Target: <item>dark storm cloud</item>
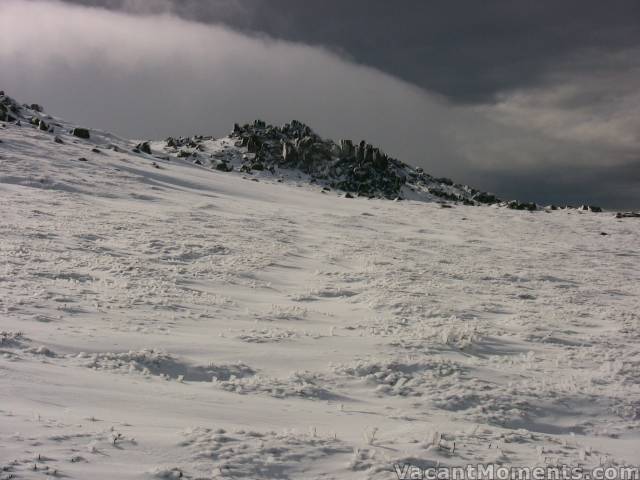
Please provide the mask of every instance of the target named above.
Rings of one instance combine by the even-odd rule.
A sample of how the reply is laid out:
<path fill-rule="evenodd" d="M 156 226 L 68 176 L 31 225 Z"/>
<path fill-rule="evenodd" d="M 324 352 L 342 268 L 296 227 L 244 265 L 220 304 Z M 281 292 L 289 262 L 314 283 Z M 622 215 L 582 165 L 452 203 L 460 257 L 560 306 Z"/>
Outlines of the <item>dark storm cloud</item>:
<path fill-rule="evenodd" d="M 1 0 L 0 5 L 0 87 L 22 101 L 43 103 L 52 114 L 129 137 L 158 138 L 172 135 L 225 134 L 233 123 L 262 118 L 275 124 L 297 118 L 310 124 L 322 135 L 333 138 L 367 139 L 404 161 L 509 198 L 560 203 L 594 202 L 613 207 L 640 207 L 640 44 L 637 40 L 636 3 L 550 2 L 360 2 L 291 2 L 283 0 L 213 0 L 208 2 L 161 0 L 94 0 L 106 10 L 50 1 Z"/>
<path fill-rule="evenodd" d="M 248 33 L 262 33 L 274 38 L 326 47 L 345 54 L 355 61 L 374 67 L 434 92 L 442 94 L 455 101 L 474 102 L 490 101 L 496 94 L 504 90 L 537 84 L 543 76 L 576 52 L 596 48 L 603 54 L 640 45 L 640 2 L 633 0 L 606 2 L 600 0 L 524 1 L 502 0 L 399 0 L 325 0 L 321 1 L 271 0 L 69 0 L 75 3 L 96 5 L 133 12 L 169 11 L 188 19 L 208 23 L 221 23 Z"/>

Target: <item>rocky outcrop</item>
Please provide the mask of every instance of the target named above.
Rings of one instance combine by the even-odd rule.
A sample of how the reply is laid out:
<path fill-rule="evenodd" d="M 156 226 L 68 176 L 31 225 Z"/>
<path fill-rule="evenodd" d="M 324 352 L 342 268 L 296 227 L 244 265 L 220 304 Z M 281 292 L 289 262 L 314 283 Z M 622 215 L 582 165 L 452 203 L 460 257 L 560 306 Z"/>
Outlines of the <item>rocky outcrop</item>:
<path fill-rule="evenodd" d="M 0 94 L 0 121 L 15 122 L 19 121 L 21 108 L 20 105 L 11 98 L 5 95 L 3 91 Z"/>
<path fill-rule="evenodd" d="M 246 147 L 248 154 L 240 170 L 247 172 L 265 170 L 273 171 L 277 168 L 296 169 L 309 175 L 312 181 L 320 182 L 333 188 L 364 196 L 374 197 L 395 198 L 400 194 L 400 190 L 407 180 L 406 166 L 397 160 L 389 157 L 379 149 L 363 141 L 356 145 L 350 140 L 341 140 L 339 144 L 321 138 L 309 127 L 301 122 L 295 120 L 280 127 L 269 125 L 259 120 L 243 126 L 236 124 L 230 136 L 236 139 L 237 146 Z"/>

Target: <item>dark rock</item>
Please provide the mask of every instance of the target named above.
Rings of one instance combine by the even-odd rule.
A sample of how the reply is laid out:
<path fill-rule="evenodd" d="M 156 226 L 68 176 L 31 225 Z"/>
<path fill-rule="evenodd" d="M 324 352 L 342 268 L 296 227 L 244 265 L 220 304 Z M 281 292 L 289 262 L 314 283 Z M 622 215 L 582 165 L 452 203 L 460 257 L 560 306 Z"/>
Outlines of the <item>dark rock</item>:
<path fill-rule="evenodd" d="M 368 144 L 365 147 L 364 159 L 364 163 L 368 163 L 369 164 L 373 163 L 373 149 L 372 145 Z"/>
<path fill-rule="evenodd" d="M 600 213 L 602 212 L 602 208 L 598 206 L 588 205 L 582 205 L 577 209 L 583 211 L 588 211 L 596 213 Z"/>
<path fill-rule="evenodd" d="M 298 149 L 296 145 L 287 142 L 284 144 L 283 149 L 282 164 L 293 167 L 294 168 L 298 165 L 301 160 L 301 153 Z"/>
<path fill-rule="evenodd" d="M 75 136 L 79 138 L 85 139 L 89 139 L 90 137 L 90 133 L 88 129 L 79 127 L 77 127 L 73 129 L 71 133 Z"/>
<path fill-rule="evenodd" d="M 472 196 L 472 199 L 480 203 L 487 204 L 493 204 L 498 203 L 501 201 L 495 195 L 485 192 L 478 192 Z"/>
<path fill-rule="evenodd" d="M 91 151 L 94 153 L 101 154 L 99 153 L 103 153 L 97 148 L 93 148 Z"/>
<path fill-rule="evenodd" d="M 38 104 L 34 104 L 36 103 L 29 105 L 29 108 L 35 111 L 40 113 L 43 112 L 43 107 Z"/>
<path fill-rule="evenodd" d="M 220 171 L 227 172 L 233 171 L 233 167 L 229 165 L 225 162 L 220 162 L 215 165 L 216 170 Z"/>
<path fill-rule="evenodd" d="M 351 193 L 347 192 L 344 197 L 345 198 L 352 199 L 354 198 L 352 194 L 351 196 Z"/>
<path fill-rule="evenodd" d="M 381 150 L 377 149 L 377 147 L 374 151 L 373 159 L 374 167 L 378 170 L 385 170 L 388 166 L 388 159 L 387 155 L 379 151 Z"/>
<path fill-rule="evenodd" d="M 353 158 L 355 154 L 354 147 L 352 141 L 347 139 L 344 139 L 340 141 L 340 155 L 342 158 L 349 159 Z"/>
<path fill-rule="evenodd" d="M 151 155 L 151 150 L 150 145 L 148 141 L 146 141 L 138 144 L 135 148 L 136 149 L 146 154 Z"/>
<path fill-rule="evenodd" d="M 616 218 L 620 219 L 621 218 L 640 218 L 640 212 L 619 212 L 617 213 L 616 214 Z"/>
<path fill-rule="evenodd" d="M 43 131 L 47 131 L 49 130 L 49 126 L 42 120 L 39 120 L 38 126 L 39 130 Z"/>
<path fill-rule="evenodd" d="M 257 136 L 255 135 L 251 135 L 253 136 L 250 136 L 247 142 L 247 151 L 250 153 L 257 153 L 259 150 L 261 146 L 261 142 Z"/>
<path fill-rule="evenodd" d="M 609 234 L 605 232 L 600 232 L 600 235 L 603 236 L 608 236 Z"/>
<path fill-rule="evenodd" d="M 364 141 L 361 141 L 359 145 L 357 147 L 356 145 L 355 154 L 355 159 L 358 164 L 360 164 L 364 161 L 366 145 Z"/>
<path fill-rule="evenodd" d="M 533 211 L 537 210 L 537 206 L 535 203 L 531 202 L 521 202 L 514 200 L 507 203 L 507 207 L 511 209 L 520 210 Z"/>
<path fill-rule="evenodd" d="M 88 161 L 85 157 L 81 157 L 77 160 L 82 162 L 86 162 Z"/>
<path fill-rule="evenodd" d="M 440 177 L 442 178 L 435 178 L 434 180 L 439 183 L 450 186 L 454 186 L 454 182 L 450 179 L 445 177 Z"/>

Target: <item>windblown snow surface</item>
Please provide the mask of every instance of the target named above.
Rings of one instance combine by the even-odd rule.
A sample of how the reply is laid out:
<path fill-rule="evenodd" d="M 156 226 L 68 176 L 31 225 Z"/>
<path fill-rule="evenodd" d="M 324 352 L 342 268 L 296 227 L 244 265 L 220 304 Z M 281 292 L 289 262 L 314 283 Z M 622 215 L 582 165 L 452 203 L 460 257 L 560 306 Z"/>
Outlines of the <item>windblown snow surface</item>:
<path fill-rule="evenodd" d="M 55 143 L 53 134 L 28 125 L 2 124 L 0 141 L 0 479 L 41 479 L 47 476 L 75 479 L 395 479 L 394 464 L 460 466 L 482 462 L 519 466 L 562 464 L 586 466 L 632 464 L 640 458 L 640 225 L 636 220 L 574 210 L 523 212 L 493 206 L 444 208 L 436 202 L 348 199 L 292 176 L 279 183 L 268 171 L 250 175 L 220 172 L 176 158 L 162 159 L 131 151 L 136 143 L 92 130 L 90 140 L 75 139 L 61 121 L 49 120 L 64 143 Z M 234 153 L 232 141 L 211 140 L 208 148 Z"/>

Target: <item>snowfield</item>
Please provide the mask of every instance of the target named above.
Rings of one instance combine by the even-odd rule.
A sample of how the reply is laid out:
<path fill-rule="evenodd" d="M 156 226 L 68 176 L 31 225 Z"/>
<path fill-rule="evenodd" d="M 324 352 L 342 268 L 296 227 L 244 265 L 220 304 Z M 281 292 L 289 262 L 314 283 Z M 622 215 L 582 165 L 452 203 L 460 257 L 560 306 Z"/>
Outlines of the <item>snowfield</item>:
<path fill-rule="evenodd" d="M 151 143 L 154 155 L 131 152 L 137 143 L 92 130 L 90 140 L 71 137 L 68 123 L 49 118 L 54 134 L 27 124 L 1 123 L 0 137 L 0 479 L 68 478 L 73 479 L 394 479 L 394 464 L 462 466 L 482 462 L 521 466 L 563 464 L 591 466 L 637 464 L 640 454 L 640 223 L 634 219 L 616 219 L 613 214 L 570 210 L 523 212 L 493 206 L 444 208 L 436 202 L 348 199 L 289 172 L 282 175 L 227 173 L 161 154 L 159 144 Z M 206 147 L 232 156 L 244 153 L 230 139 L 211 140 Z"/>

